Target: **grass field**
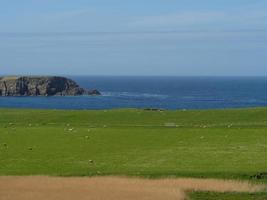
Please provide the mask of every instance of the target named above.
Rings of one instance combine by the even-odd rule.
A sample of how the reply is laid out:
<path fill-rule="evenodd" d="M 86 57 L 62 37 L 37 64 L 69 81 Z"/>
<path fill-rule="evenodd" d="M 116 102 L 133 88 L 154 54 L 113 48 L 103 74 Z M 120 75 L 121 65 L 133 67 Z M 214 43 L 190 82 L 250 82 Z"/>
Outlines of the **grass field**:
<path fill-rule="evenodd" d="M 217 193 L 199 192 L 195 192 L 190 195 L 190 199 L 195 200 L 266 200 L 267 198 L 267 192 L 265 193 L 227 193 Z"/>
<path fill-rule="evenodd" d="M 255 109 L 217 110 L 193 111 L 148 111 L 131 109 L 127 110 L 75 111 L 35 110 L 0 109 L 0 175 L 39 175 L 72 176 L 116 175 L 139 176 L 154 178 L 159 177 L 203 177 L 235 179 L 245 179 L 260 182 L 267 182 L 267 174 L 263 175 L 257 179 L 251 177 L 258 174 L 267 172 L 267 109 L 259 108 Z M 251 195 L 239 194 L 193 193 L 191 199 L 215 199 L 214 195 L 219 199 L 267 199 L 266 193 Z"/>

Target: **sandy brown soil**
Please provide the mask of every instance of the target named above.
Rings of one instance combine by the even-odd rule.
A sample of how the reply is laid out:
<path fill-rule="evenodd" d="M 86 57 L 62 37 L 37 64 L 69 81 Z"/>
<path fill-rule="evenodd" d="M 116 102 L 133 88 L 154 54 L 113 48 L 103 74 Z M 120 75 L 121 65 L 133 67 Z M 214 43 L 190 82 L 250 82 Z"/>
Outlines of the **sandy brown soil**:
<path fill-rule="evenodd" d="M 260 185 L 251 185 L 246 182 L 225 181 L 212 179 L 171 179 L 151 180 L 127 178 L 109 177 L 81 178 L 70 178 L 48 177 L 34 176 L 36 177 L 0 177 L 0 200 L 138 200 L 184 200 L 186 197 L 185 192 L 196 190 L 197 191 L 233 192 L 256 192 L 265 188 Z"/>

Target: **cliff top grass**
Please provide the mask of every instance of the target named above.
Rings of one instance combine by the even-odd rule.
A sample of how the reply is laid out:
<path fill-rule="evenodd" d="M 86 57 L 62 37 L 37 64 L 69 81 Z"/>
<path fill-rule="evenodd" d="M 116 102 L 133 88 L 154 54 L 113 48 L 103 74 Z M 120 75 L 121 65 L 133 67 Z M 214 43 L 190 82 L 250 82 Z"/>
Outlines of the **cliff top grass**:
<path fill-rule="evenodd" d="M 5 77 L 0 77 L 0 81 L 13 81 L 19 79 L 23 77 L 36 78 L 46 78 L 50 76 L 3 76 Z"/>
<path fill-rule="evenodd" d="M 6 81 L 13 80 L 17 80 L 17 79 L 21 77 L 19 76 L 6 76 L 4 77 L 0 77 L 0 81 Z"/>
<path fill-rule="evenodd" d="M 22 75 L 20 76 L 6 76 L 0 77 L 0 80 L 4 81 L 15 80 L 16 80 L 23 77 L 32 78 L 34 79 L 39 78 L 49 78 L 58 77 L 62 77 L 60 76 L 46 76 L 36 75 L 34 76 L 30 75 L 32 76 Z"/>

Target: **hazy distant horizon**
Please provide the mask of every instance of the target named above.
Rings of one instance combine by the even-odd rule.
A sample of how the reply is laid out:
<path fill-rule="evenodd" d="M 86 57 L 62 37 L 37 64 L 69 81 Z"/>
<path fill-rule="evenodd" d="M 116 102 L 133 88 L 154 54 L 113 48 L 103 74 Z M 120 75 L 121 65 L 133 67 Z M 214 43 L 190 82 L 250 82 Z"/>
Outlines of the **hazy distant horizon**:
<path fill-rule="evenodd" d="M 81 75 L 83 74 L 0 74 L 0 77 L 11 76 L 53 76 L 72 77 L 122 77 L 120 78 L 127 77 L 143 77 L 154 78 L 161 77 L 165 78 L 167 77 L 174 78 L 267 78 L 267 75 L 224 75 L 109 75 L 85 74 Z"/>

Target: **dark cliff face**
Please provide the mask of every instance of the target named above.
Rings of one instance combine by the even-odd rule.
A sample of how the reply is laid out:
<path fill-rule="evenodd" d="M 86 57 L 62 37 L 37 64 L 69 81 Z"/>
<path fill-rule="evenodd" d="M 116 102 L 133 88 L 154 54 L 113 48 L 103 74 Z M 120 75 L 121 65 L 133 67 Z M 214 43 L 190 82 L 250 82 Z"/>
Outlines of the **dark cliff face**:
<path fill-rule="evenodd" d="M 0 78 L 0 96 L 56 96 L 54 95 L 61 96 L 67 96 L 88 95 L 100 95 L 100 93 L 96 90 L 89 91 L 82 88 L 77 85 L 73 80 L 63 77 L 32 77 L 23 76 L 19 77 L 6 77 Z"/>

